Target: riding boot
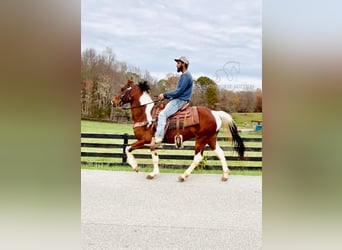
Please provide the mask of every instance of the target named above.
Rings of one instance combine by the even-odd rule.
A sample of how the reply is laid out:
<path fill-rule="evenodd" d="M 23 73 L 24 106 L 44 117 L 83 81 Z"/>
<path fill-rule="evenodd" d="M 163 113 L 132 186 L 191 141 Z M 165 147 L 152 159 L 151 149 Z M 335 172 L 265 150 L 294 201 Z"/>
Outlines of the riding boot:
<path fill-rule="evenodd" d="M 151 144 L 151 148 L 161 148 L 161 146 L 163 138 L 159 137 L 152 137 Z"/>

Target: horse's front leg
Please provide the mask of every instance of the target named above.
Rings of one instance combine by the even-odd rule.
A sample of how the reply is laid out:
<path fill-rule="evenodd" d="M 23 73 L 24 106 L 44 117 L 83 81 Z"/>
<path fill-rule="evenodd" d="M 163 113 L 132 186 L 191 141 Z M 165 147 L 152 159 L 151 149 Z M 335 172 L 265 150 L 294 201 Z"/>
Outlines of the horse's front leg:
<path fill-rule="evenodd" d="M 149 173 L 146 178 L 148 179 L 152 179 L 158 175 L 159 173 L 159 168 L 158 164 L 159 160 L 158 154 L 156 150 L 151 148 L 151 153 L 153 164 L 153 172 Z"/>
<path fill-rule="evenodd" d="M 143 148 L 144 146 L 144 141 L 137 141 L 130 146 L 126 147 L 125 152 L 127 156 L 127 160 L 129 164 L 135 172 L 138 172 L 139 170 L 138 165 L 132 152 L 132 151 L 136 149 Z"/>

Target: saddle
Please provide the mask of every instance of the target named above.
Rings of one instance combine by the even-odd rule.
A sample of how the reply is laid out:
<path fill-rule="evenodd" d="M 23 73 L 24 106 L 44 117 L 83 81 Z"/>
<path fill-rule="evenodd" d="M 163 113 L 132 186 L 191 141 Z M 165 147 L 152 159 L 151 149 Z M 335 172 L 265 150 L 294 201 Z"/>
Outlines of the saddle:
<path fill-rule="evenodd" d="M 168 118 L 166 122 L 165 131 L 170 130 L 176 130 L 176 134 L 174 138 L 174 140 L 176 148 L 183 148 L 183 136 L 179 132 L 180 129 L 184 130 L 185 127 L 188 127 L 193 126 L 199 124 L 199 118 L 198 111 L 196 106 L 190 107 L 189 108 L 189 103 L 186 103 L 174 114 Z M 157 126 L 157 122 L 157 118 L 161 110 L 165 107 L 163 103 L 160 103 L 158 107 L 154 110 L 153 115 L 152 113 L 153 118 L 156 122 L 154 125 Z"/>
<path fill-rule="evenodd" d="M 196 106 L 189 107 L 189 103 L 186 103 L 183 107 L 174 114 L 168 118 L 166 123 L 165 130 L 165 131 L 170 130 L 179 129 L 183 129 L 186 127 L 193 126 L 199 124 L 199 120 L 198 111 Z M 163 103 L 153 115 L 153 117 L 156 121 L 160 112 L 164 107 Z"/>
<path fill-rule="evenodd" d="M 177 130 L 181 128 L 183 129 L 186 127 L 193 126 L 197 124 L 199 124 L 199 118 L 198 114 L 197 107 L 186 107 L 186 108 L 182 110 L 182 109 L 178 111 L 167 119 L 165 130 L 171 130 L 175 129 Z"/>

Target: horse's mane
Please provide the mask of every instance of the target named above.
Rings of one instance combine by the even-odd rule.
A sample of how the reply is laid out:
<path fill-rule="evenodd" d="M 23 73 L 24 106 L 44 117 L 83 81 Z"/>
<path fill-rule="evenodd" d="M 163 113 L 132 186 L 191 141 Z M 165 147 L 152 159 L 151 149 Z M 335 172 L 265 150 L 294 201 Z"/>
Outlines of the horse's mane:
<path fill-rule="evenodd" d="M 150 91 L 150 86 L 149 86 L 147 81 L 140 81 L 138 85 L 142 92 L 146 91 L 147 92 L 149 93 Z"/>

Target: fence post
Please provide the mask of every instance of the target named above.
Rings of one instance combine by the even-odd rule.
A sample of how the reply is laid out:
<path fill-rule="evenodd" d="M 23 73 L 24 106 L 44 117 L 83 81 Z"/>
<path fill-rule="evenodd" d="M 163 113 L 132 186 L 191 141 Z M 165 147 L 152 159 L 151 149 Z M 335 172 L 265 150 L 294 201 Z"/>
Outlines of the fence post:
<path fill-rule="evenodd" d="M 123 136 L 124 139 L 123 148 L 122 165 L 123 164 L 127 162 L 127 158 L 125 150 L 128 145 L 128 135 L 126 132 Z"/>

